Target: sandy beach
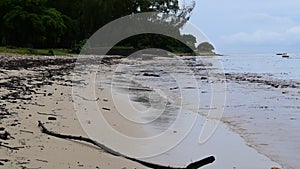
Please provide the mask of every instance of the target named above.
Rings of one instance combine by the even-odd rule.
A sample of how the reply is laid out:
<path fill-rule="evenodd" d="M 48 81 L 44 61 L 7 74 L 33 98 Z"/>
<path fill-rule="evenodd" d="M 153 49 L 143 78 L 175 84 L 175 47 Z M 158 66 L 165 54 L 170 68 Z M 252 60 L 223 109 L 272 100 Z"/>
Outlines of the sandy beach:
<path fill-rule="evenodd" d="M 55 64 L 48 63 L 44 60 L 54 59 L 49 57 L 17 57 L 9 56 L 7 57 L 1 57 L 1 117 L 1 126 L 12 135 L 8 140 L 0 140 L 1 144 L 13 147 L 21 147 L 17 150 L 13 150 L 1 146 L 0 151 L 0 155 L 1 159 L 7 159 L 7 162 L 1 160 L 1 167 L 6 168 L 103 168 L 146 168 L 138 164 L 103 152 L 102 150 L 94 146 L 78 142 L 56 138 L 42 134 L 37 125 L 38 119 L 44 122 L 53 131 L 76 135 L 87 136 L 81 128 L 73 108 L 71 95 L 72 91 L 70 77 L 66 75 L 68 70 L 68 65 L 71 69 L 74 65 L 74 58 L 62 58 L 67 61 L 59 62 L 55 57 Z M 30 66 L 28 62 L 23 65 L 29 65 L 27 70 L 17 65 L 22 63 L 23 58 L 41 63 L 36 67 L 37 63 Z M 44 73 L 53 73 L 51 78 L 43 79 L 45 77 Z M 3 61 L 8 64 L 12 63 L 6 67 Z M 59 66 L 60 62 L 65 67 Z"/>
<path fill-rule="evenodd" d="M 298 159 L 294 156 L 297 151 L 297 128 L 292 127 L 298 116 L 287 117 L 283 114 L 279 116 L 288 121 L 277 119 L 278 115 L 271 112 L 281 112 L 287 109 L 291 111 L 298 111 L 299 86 L 296 82 L 291 86 L 275 88 L 278 84 L 282 86 L 292 84 L 288 82 L 264 79 L 252 74 L 225 74 L 228 81 L 228 96 L 222 121 L 210 139 L 202 145 L 198 142 L 200 130 L 206 120 L 205 116 L 210 108 L 209 99 L 203 101 L 200 107 L 200 112 L 195 110 L 191 102 L 185 102 L 183 119 L 169 134 L 167 129 L 174 123 L 179 102 L 175 92 L 168 87 L 167 100 L 142 82 L 153 81 L 161 77 L 163 73 L 148 69 L 156 60 L 131 60 L 117 56 L 105 57 L 92 62 L 102 66 L 97 72 L 97 79 L 96 94 L 87 93 L 83 95 L 74 92 L 74 85 L 84 89 L 89 87 L 80 77 L 87 75 L 89 71 L 75 72 L 81 75 L 77 81 L 71 75 L 74 70 L 76 58 L 72 57 L 18 56 L 11 56 L 2 54 L 0 58 L 1 65 L 0 70 L 1 77 L 0 81 L 1 103 L 0 121 L 1 133 L 8 132 L 7 138 L 0 138 L 0 168 L 64 168 L 96 168 L 113 169 L 148 168 L 143 165 L 127 159 L 109 154 L 100 148 L 87 143 L 57 138 L 42 133 L 38 125 L 38 121 L 42 121 L 48 129 L 59 133 L 79 136 L 90 137 L 123 154 L 131 156 L 140 151 L 144 155 L 157 149 L 163 142 L 145 142 L 141 144 L 129 145 L 125 140 L 110 140 L 114 138 L 110 133 L 106 133 L 102 138 L 98 138 L 98 117 L 90 111 L 92 105 L 97 105 L 106 121 L 115 131 L 134 138 L 151 138 L 166 130 L 167 139 L 163 141 L 168 144 L 179 135 L 185 132 L 185 126 L 189 123 L 188 119 L 197 117 L 195 124 L 187 135 L 175 146 L 159 155 L 141 158 L 141 160 L 161 165 L 176 167 L 183 167 L 190 163 L 211 155 L 217 157 L 215 162 L 202 168 L 234 168 L 238 169 L 257 168 L 296 168 Z M 144 96 L 150 93 L 153 99 L 158 101 L 154 104 L 154 110 L 162 110 L 159 103 L 164 102 L 169 106 L 163 108 L 167 112 L 155 120 L 143 125 L 122 120 L 124 113 L 127 118 L 139 121 L 152 118 L 153 114 L 133 114 L 137 111 L 146 110 L 149 106 Z M 202 86 L 201 90 L 204 98 L 209 98 L 209 80 L 199 71 L 200 82 Z M 289 125 L 294 135 L 295 139 L 282 138 L 287 129 L 278 130 L 278 126 Z M 132 74 L 134 70 L 137 78 L 136 83 L 128 83 L 120 78 L 127 74 Z M 119 64 L 135 65 L 133 69 L 118 69 Z M 184 87 L 192 94 L 198 89 Z M 78 101 L 86 104 L 77 107 L 73 105 Z M 80 115 L 74 113 L 79 109 L 86 113 Z M 89 126 L 94 132 L 84 132 Z M 133 89 L 129 91 L 123 90 L 124 86 Z M 160 64 L 169 60 L 160 58 Z M 132 106 L 125 105 L 128 100 L 132 102 Z M 82 129 L 83 124 L 88 127 Z M 112 83 L 115 87 L 112 91 Z"/>

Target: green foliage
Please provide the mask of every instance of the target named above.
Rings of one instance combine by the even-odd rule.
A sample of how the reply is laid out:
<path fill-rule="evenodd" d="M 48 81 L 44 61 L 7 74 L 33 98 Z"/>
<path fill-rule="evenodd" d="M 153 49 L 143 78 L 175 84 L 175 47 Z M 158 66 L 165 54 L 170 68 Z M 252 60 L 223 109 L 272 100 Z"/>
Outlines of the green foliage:
<path fill-rule="evenodd" d="M 90 37 L 97 30 L 112 20 L 134 13 L 147 12 L 162 12 L 165 14 L 173 14 L 186 19 L 180 20 L 164 15 L 159 19 L 175 27 L 173 31 L 178 31 L 179 37 L 179 30 L 189 18 L 194 7 L 194 4 L 184 9 L 179 8 L 178 0 L 0 0 L 0 45 L 7 45 L 23 47 L 48 48 L 61 47 L 72 49 L 78 53 L 84 44 L 86 39 Z M 121 44 L 119 45 L 127 47 L 143 48 L 147 46 L 156 46 L 176 50 L 180 49 L 182 46 L 174 40 L 156 35 L 146 35 L 139 42 L 136 38 L 132 38 L 126 41 L 127 45 Z M 188 46 L 194 48 L 195 41 L 193 37 L 189 35 L 184 35 Z"/>
<path fill-rule="evenodd" d="M 187 41 L 186 42 L 182 42 L 178 40 L 164 35 L 156 34 L 141 34 L 126 39 L 118 43 L 116 46 L 124 46 L 131 47 L 131 46 L 135 49 L 139 50 L 149 48 L 157 48 L 166 50 L 171 52 L 178 53 L 193 53 L 193 49 L 195 48 L 194 42 L 188 40 L 195 40 L 195 37 L 188 35 L 184 35 L 184 37 L 188 37 L 192 39 L 186 39 Z M 191 44 L 191 46 L 188 45 Z"/>
<path fill-rule="evenodd" d="M 207 42 L 202 42 L 204 43 L 199 44 L 197 48 L 198 52 L 203 53 L 214 53 L 214 52 L 215 49 L 213 45 Z"/>
<path fill-rule="evenodd" d="M 80 52 L 84 47 L 87 43 L 88 42 L 86 38 L 85 40 L 80 41 L 77 45 L 76 43 L 72 49 L 73 52 L 79 54 Z"/>
<path fill-rule="evenodd" d="M 0 9 L 2 9 L 6 12 L 2 12 L 1 15 L 3 26 L 1 32 L 2 38 L 6 40 L 6 45 L 25 46 L 31 46 L 38 47 L 46 45 L 52 46 L 60 41 L 60 37 L 64 31 L 66 27 L 64 23 L 60 12 L 53 8 L 48 8 L 45 6 L 46 0 L 2 0 L 2 2 L 0 5 Z"/>
<path fill-rule="evenodd" d="M 69 50 L 63 49 L 41 49 L 23 48 L 19 48 L 11 46 L 6 46 L 8 47 L 0 47 L 0 53 L 14 53 L 28 55 L 47 55 L 64 56 L 71 55 Z"/>

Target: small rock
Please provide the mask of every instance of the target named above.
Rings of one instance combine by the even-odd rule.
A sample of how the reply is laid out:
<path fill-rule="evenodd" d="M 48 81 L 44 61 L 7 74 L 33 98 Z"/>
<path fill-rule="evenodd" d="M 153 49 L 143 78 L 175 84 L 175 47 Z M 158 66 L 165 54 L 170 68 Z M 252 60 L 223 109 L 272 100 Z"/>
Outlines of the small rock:
<path fill-rule="evenodd" d="M 2 131 L 0 134 L 0 139 L 5 140 L 9 140 L 11 137 L 10 133 L 9 133 L 6 131 Z"/>
<path fill-rule="evenodd" d="M 57 118 L 55 117 L 48 117 L 48 120 L 57 120 Z"/>

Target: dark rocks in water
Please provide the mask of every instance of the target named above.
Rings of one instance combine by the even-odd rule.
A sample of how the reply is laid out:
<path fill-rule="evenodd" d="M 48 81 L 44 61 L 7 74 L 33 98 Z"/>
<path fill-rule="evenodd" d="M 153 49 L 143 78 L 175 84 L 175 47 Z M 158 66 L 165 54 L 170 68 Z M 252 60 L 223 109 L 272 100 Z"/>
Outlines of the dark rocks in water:
<path fill-rule="evenodd" d="M 225 73 L 225 75 L 228 82 L 229 80 L 239 82 L 244 81 L 252 83 L 255 83 L 267 85 L 276 88 L 300 88 L 300 83 L 296 81 L 292 80 L 286 80 L 271 78 L 268 77 L 271 75 L 266 75 L 264 79 L 264 76 L 253 73 Z"/>

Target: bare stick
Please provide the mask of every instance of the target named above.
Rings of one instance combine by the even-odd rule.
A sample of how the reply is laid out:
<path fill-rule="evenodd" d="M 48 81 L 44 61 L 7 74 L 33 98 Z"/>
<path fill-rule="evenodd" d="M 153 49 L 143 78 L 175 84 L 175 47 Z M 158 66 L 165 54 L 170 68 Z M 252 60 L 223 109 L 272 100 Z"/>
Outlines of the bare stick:
<path fill-rule="evenodd" d="M 98 101 L 100 98 L 99 97 L 95 99 L 89 99 L 84 97 L 77 94 L 75 95 L 77 96 L 83 99 L 83 100 L 90 101 Z"/>
<path fill-rule="evenodd" d="M 164 166 L 143 161 L 130 157 L 129 157 L 111 149 L 100 143 L 96 141 L 89 138 L 84 137 L 80 136 L 76 136 L 61 134 L 51 131 L 48 130 L 41 121 L 38 121 L 38 125 L 43 133 L 56 137 L 64 139 L 70 139 L 74 140 L 87 142 L 99 147 L 108 153 L 112 154 L 113 155 L 122 157 L 139 163 L 143 165 L 151 168 L 160 169 L 196 169 L 214 162 L 215 160 L 216 159 L 212 156 L 211 156 L 190 164 L 187 167 L 181 168 L 172 167 L 168 166 Z"/>
<path fill-rule="evenodd" d="M 49 113 L 45 113 L 37 112 L 37 114 L 42 115 L 54 116 L 58 116 L 59 115 Z"/>
<path fill-rule="evenodd" d="M 2 144 L 2 142 L 0 142 L 0 147 L 4 147 L 12 150 L 19 150 L 21 148 L 25 148 L 23 147 L 12 147 L 5 145 Z"/>
<path fill-rule="evenodd" d="M 34 134 L 34 132 L 26 130 L 20 130 L 20 132 L 22 132 Z"/>

